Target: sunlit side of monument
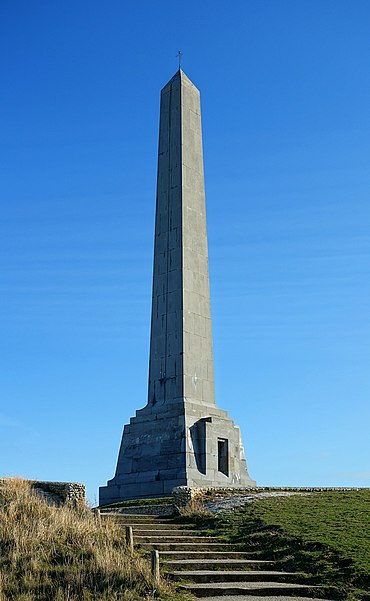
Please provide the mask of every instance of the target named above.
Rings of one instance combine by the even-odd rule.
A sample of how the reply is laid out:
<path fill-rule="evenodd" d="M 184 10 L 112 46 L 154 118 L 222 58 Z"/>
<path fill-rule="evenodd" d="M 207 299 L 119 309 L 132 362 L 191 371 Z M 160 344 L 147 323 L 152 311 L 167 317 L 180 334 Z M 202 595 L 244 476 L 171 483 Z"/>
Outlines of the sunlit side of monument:
<path fill-rule="evenodd" d="M 100 487 L 100 504 L 144 497 L 157 497 L 169 495 L 175 486 L 235 488 L 254 487 L 256 483 L 249 477 L 239 428 L 215 402 L 208 260 L 200 105 L 200 92 L 180 69 L 161 91 L 153 281 L 148 402 L 124 428 L 115 477 L 104 487 Z"/>

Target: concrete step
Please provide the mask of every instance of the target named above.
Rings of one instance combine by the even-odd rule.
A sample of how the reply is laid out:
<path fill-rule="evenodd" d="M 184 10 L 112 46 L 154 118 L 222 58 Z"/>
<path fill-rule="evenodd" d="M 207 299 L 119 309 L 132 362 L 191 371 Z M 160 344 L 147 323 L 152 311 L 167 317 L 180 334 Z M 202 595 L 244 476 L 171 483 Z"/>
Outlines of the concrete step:
<path fill-rule="evenodd" d="M 286 583 L 293 583 L 300 576 L 295 573 L 278 571 L 250 570 L 229 571 L 205 570 L 182 570 L 169 572 L 168 575 L 172 580 L 187 580 L 198 583 L 238 583 L 255 582 L 264 583 L 267 581 L 277 583 L 283 582 Z"/>
<path fill-rule="evenodd" d="M 142 523 L 135 522 L 127 523 L 123 524 L 119 522 L 122 525 L 127 526 L 131 526 L 135 529 L 144 529 L 156 531 L 159 530 L 169 530 L 190 531 L 194 531 L 199 533 L 203 530 L 197 530 L 194 526 L 188 525 L 190 526 L 185 526 L 177 524 L 167 523 L 157 523 L 153 522 L 148 524 L 141 522 Z"/>
<path fill-rule="evenodd" d="M 251 558 L 255 558 L 259 563 L 258 556 L 259 555 L 252 552 L 232 551 L 163 551 L 160 556 L 164 561 L 171 560 L 182 560 L 177 563 L 181 564 L 188 560 L 198 560 L 200 564 L 203 560 L 207 561 L 212 560 L 219 560 L 221 564 L 228 561 L 235 560 L 251 560 Z M 272 562 L 267 562 L 263 561 L 263 563 L 274 563 Z"/>
<path fill-rule="evenodd" d="M 312 598 L 317 592 L 318 587 L 296 584 L 269 582 L 243 582 L 237 583 L 221 582 L 219 583 L 197 583 L 183 584 L 179 586 L 179 590 L 190 592 L 199 598 L 218 596 L 220 597 L 230 595 L 239 596 L 244 595 L 269 596 L 274 595 L 287 596 L 304 595 Z"/>
<path fill-rule="evenodd" d="M 149 529 L 157 530 L 158 529 L 179 529 L 183 530 L 188 529 L 194 529 L 194 526 L 190 527 L 191 526 L 184 526 L 170 522 L 147 522 L 141 521 L 141 522 L 126 520 L 115 519 L 116 523 L 121 526 L 131 526 L 136 528 Z"/>
<path fill-rule="evenodd" d="M 133 521 L 143 523 L 170 523 L 174 522 L 174 518 L 171 516 L 144 515 L 136 514 L 124 514 L 117 512 L 107 512 L 101 511 L 100 514 L 102 516 L 112 516 L 118 518 L 121 522 Z"/>
<path fill-rule="evenodd" d="M 241 571 L 254 569 L 263 571 L 270 569 L 275 565 L 273 561 L 242 559 L 208 559 L 188 559 L 176 560 L 166 559 L 161 553 L 160 557 L 162 565 L 169 569 L 173 569 L 178 571 L 183 570 L 215 570 L 225 568 L 229 570 L 239 570 Z"/>
<path fill-rule="evenodd" d="M 240 596 L 229 595 L 225 596 L 221 596 L 203 597 L 204 601 L 261 601 L 261 596 L 257 596 L 253 594 L 244 594 Z M 296 594 L 287 596 L 285 594 L 284 596 L 280 595 L 274 595 L 268 596 L 268 601 L 313 601 L 313 597 L 297 596 Z M 320 601 L 330 601 L 332 600 L 324 599 L 320 598 Z"/>
<path fill-rule="evenodd" d="M 190 537 L 190 536 L 197 537 L 206 537 L 198 531 L 187 530 L 171 529 L 145 529 L 141 528 L 133 527 L 133 532 L 134 536 L 167 536 Z"/>
<path fill-rule="evenodd" d="M 235 546 L 227 543 L 199 542 L 156 542 L 152 543 L 145 542 L 141 543 L 138 543 L 138 546 L 144 549 L 156 549 L 159 551 L 183 551 L 187 550 L 192 551 L 214 550 L 219 551 L 227 551 L 235 549 Z"/>
<path fill-rule="evenodd" d="M 134 533 L 134 539 L 135 543 L 146 543 L 146 542 L 154 544 L 158 542 L 159 543 L 193 543 L 200 543 L 204 542 L 205 544 L 209 542 L 212 543 L 222 543 L 222 539 L 218 539 L 215 537 L 210 538 L 199 536 L 189 536 L 185 535 L 179 536 L 173 535 L 168 535 L 164 536 L 160 535 L 144 536 L 138 536 Z"/>

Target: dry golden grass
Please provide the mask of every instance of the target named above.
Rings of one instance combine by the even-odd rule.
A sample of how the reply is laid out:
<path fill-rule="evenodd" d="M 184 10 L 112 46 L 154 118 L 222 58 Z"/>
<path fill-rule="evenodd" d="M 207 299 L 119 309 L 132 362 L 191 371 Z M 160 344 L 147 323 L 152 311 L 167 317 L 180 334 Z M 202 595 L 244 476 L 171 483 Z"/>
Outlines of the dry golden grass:
<path fill-rule="evenodd" d="M 197 519 L 213 517 L 213 514 L 205 508 L 202 498 L 192 498 L 186 506 L 177 508 L 181 517 L 189 519 Z"/>
<path fill-rule="evenodd" d="M 153 588 L 148 562 L 135 553 L 131 554 L 125 545 L 122 531 L 112 519 L 105 519 L 98 522 L 87 507 L 53 507 L 37 496 L 28 482 L 20 479 L 9 479 L 0 483 L 0 601 L 122 601 L 133 601 L 153 598 L 150 593 Z M 172 596 L 167 584 L 162 583 L 158 588 L 159 596 L 164 599 L 176 598 L 176 593 Z"/>

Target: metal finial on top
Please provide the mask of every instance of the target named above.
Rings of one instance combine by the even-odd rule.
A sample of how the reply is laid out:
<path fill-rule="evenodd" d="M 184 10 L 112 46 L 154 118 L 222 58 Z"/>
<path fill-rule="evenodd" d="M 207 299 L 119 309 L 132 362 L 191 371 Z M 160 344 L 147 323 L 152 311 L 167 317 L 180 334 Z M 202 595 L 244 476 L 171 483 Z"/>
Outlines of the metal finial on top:
<path fill-rule="evenodd" d="M 181 61 L 183 54 L 184 53 L 180 50 L 179 50 L 176 56 L 178 57 L 179 63 L 179 69 L 181 69 Z"/>

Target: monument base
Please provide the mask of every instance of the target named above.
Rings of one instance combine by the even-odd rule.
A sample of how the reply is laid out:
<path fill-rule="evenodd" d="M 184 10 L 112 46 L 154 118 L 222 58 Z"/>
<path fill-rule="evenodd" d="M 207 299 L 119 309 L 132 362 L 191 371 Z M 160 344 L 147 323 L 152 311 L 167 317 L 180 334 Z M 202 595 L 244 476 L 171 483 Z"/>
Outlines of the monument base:
<path fill-rule="evenodd" d="M 171 496 L 173 488 L 183 486 L 207 488 L 252 488 L 257 484 L 249 477 L 239 428 L 227 414 L 214 405 L 181 400 L 148 406 L 136 412 L 136 416 L 124 428 L 115 477 L 108 481 L 107 485 L 99 489 L 99 505 L 134 499 Z"/>

